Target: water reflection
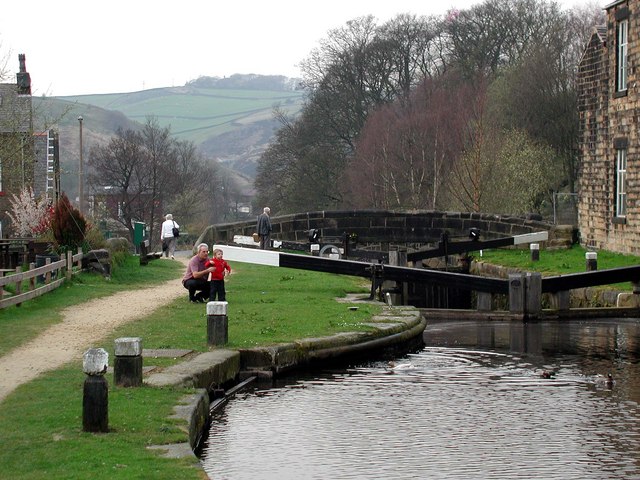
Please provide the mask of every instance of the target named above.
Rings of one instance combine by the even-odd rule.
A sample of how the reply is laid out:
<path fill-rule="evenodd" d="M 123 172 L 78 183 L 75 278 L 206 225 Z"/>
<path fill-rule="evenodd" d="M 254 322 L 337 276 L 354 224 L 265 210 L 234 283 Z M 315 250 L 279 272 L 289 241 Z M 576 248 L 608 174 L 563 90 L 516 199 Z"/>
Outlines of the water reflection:
<path fill-rule="evenodd" d="M 283 381 L 274 388 L 246 391 L 215 416 L 204 461 L 205 469 L 211 478 L 243 479 L 248 478 L 364 478 L 467 478 L 510 479 L 517 478 L 574 479 L 640 478 L 640 414 L 638 398 L 640 383 L 639 353 L 640 327 L 636 321 L 614 320 L 601 322 L 489 323 L 432 323 L 425 332 L 425 349 L 389 363 L 385 361 Z M 600 379 L 610 371 L 617 382 L 611 389 Z M 554 371 L 554 378 L 540 378 L 543 370 Z"/>

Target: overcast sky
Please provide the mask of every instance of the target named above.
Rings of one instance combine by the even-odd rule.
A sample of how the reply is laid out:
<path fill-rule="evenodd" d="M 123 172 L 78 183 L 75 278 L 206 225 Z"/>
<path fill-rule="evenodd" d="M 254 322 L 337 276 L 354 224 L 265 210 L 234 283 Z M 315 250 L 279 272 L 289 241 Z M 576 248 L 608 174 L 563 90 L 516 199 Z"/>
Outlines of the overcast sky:
<path fill-rule="evenodd" d="M 0 59 L 8 59 L 7 68 L 12 76 L 4 81 L 15 82 L 19 53 L 26 53 L 26 67 L 31 75 L 33 94 L 52 96 L 128 92 L 160 87 L 179 86 L 201 76 L 228 76 L 235 73 L 300 76 L 298 65 L 330 30 L 344 25 L 348 20 L 371 14 L 382 23 L 400 13 L 410 13 L 418 15 L 442 14 L 452 8 L 464 9 L 481 2 L 477 0 L 324 0 L 316 2 L 301 0 L 186 0 L 182 1 L 152 0 L 112 0 L 104 3 L 84 0 L 32 0 L 27 2 L 3 1 L 0 19 Z M 562 0 L 562 5 L 569 6 L 580 3 L 580 0 Z"/>

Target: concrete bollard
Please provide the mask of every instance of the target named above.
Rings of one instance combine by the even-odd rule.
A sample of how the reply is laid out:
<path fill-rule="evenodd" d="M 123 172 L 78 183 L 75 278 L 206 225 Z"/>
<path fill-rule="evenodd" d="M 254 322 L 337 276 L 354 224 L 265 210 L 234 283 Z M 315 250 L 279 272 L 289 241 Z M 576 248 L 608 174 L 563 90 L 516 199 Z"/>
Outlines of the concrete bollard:
<path fill-rule="evenodd" d="M 138 337 L 123 337 L 115 340 L 114 382 L 116 385 L 124 387 L 137 387 L 142 385 L 143 360 L 142 355 L 142 339 Z"/>
<path fill-rule="evenodd" d="M 311 255 L 314 256 L 319 256 L 320 252 L 320 245 L 318 244 L 311 244 L 310 249 Z"/>
<path fill-rule="evenodd" d="M 84 353 L 83 358 L 83 371 L 87 376 L 84 383 L 83 394 L 83 431 L 88 432 L 108 432 L 108 385 L 107 381 L 104 377 L 108 364 L 108 354 L 103 348 L 91 348 Z"/>
<path fill-rule="evenodd" d="M 597 269 L 597 252 L 587 252 L 585 253 L 586 263 L 586 270 L 589 271 L 596 271 Z"/>
<path fill-rule="evenodd" d="M 228 342 L 228 321 L 227 312 L 228 302 L 224 301 L 213 301 L 207 303 L 207 341 L 208 345 L 215 346 L 226 345 Z"/>
<path fill-rule="evenodd" d="M 537 243 L 531 243 L 530 246 L 531 257 L 531 261 L 539 261 L 540 257 L 539 244 Z"/>

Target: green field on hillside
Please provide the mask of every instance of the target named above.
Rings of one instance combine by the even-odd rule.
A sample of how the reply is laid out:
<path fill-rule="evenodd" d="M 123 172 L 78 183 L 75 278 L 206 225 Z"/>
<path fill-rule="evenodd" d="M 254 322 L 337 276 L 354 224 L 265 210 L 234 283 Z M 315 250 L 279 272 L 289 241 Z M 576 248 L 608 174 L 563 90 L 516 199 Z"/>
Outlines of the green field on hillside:
<path fill-rule="evenodd" d="M 290 115 L 295 115 L 300 111 L 303 99 L 303 91 L 235 90 L 210 88 L 176 87 L 150 90 L 130 93 L 57 97 L 61 100 L 96 106 L 104 109 L 122 112 L 129 119 L 144 123 L 147 116 L 155 116 L 161 126 L 170 126 L 173 134 L 182 139 L 199 143 L 211 137 L 234 130 L 240 125 L 273 118 L 273 109 L 278 107 Z"/>

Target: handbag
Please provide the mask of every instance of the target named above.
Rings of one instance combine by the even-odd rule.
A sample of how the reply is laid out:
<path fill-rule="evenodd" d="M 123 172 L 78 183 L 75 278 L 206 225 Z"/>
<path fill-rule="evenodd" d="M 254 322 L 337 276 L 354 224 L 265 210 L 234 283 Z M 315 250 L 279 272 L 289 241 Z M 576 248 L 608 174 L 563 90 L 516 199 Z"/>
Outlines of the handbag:
<path fill-rule="evenodd" d="M 175 226 L 175 222 L 173 222 L 174 227 L 173 225 L 172 231 L 173 237 L 178 238 L 180 234 L 179 229 L 179 228 Z"/>

